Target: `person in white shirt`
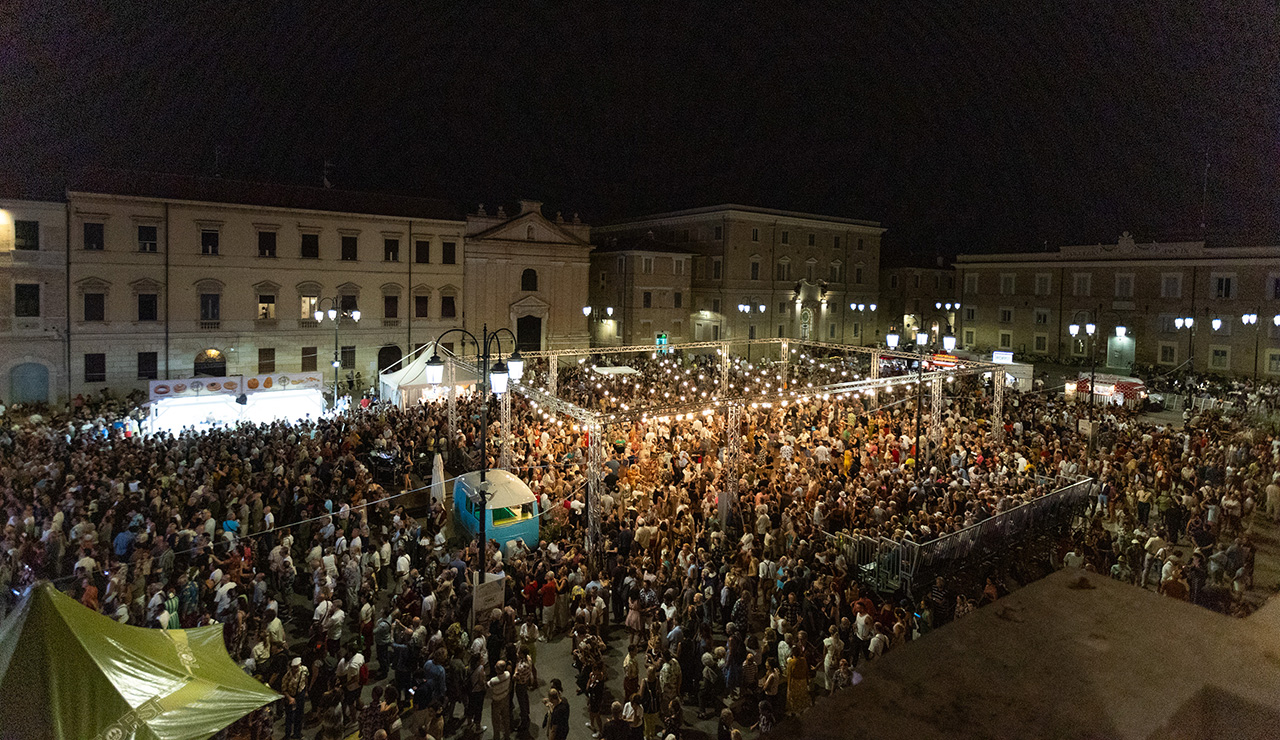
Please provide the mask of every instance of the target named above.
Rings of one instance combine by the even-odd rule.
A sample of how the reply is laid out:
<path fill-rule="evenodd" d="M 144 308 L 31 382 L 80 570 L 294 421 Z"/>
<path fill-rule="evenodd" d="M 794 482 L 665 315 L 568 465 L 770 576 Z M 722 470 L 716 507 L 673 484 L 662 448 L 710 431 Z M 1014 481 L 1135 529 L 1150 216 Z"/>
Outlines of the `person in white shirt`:
<path fill-rule="evenodd" d="M 411 560 L 407 552 L 402 552 L 397 559 L 395 568 L 396 578 L 396 594 L 403 593 L 405 582 L 408 577 L 411 567 Z"/>
<path fill-rule="evenodd" d="M 876 660 L 882 656 L 888 644 L 888 639 L 879 625 L 875 625 L 875 634 L 871 638 L 867 648 L 869 660 Z"/>
<path fill-rule="evenodd" d="M 287 646 L 287 639 L 282 622 L 278 617 L 276 608 L 268 608 L 266 613 L 267 623 L 267 633 L 269 638 L 272 643 L 283 647 Z"/>
<path fill-rule="evenodd" d="M 346 617 L 341 599 L 333 601 L 332 608 L 322 625 L 326 632 L 329 640 L 331 649 L 336 649 L 341 642 L 343 628 Z"/>
<path fill-rule="evenodd" d="M 481 626 L 477 626 L 475 630 L 475 636 L 470 646 L 470 653 L 475 656 L 479 656 L 483 665 L 488 665 L 488 657 L 486 631 L 485 627 Z"/>
<path fill-rule="evenodd" d="M 221 583 L 215 589 L 214 597 L 215 607 L 215 612 L 219 620 L 225 619 L 229 614 L 231 603 L 234 598 L 234 592 L 236 584 L 232 582 L 229 575 L 225 574 L 221 577 Z"/>
<path fill-rule="evenodd" d="M 487 691 L 491 700 L 491 719 L 493 726 L 495 740 L 508 740 L 511 732 L 511 674 L 507 669 L 507 663 L 503 660 L 499 660 L 496 665 L 496 674 L 487 681 Z"/>
<path fill-rule="evenodd" d="M 351 654 L 344 657 L 340 660 L 336 670 L 337 675 L 343 683 L 344 691 L 344 714 L 349 711 L 353 719 L 357 709 L 357 702 L 362 686 L 361 675 L 365 660 L 364 656 L 359 650 L 352 648 Z"/>

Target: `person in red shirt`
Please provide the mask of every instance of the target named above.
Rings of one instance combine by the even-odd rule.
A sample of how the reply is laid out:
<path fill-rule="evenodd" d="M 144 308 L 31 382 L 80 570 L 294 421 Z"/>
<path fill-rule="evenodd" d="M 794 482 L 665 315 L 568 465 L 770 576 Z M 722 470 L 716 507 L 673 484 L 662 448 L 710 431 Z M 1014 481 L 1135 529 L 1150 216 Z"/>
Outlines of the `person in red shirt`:
<path fill-rule="evenodd" d="M 555 607 L 557 595 L 557 588 L 554 573 L 548 572 L 544 583 L 541 588 L 542 619 L 545 636 L 548 640 L 553 632 L 554 624 Z"/>
<path fill-rule="evenodd" d="M 537 581 L 532 578 L 525 583 L 522 594 L 523 601 L 526 614 L 536 616 L 541 606 L 542 600 Z"/>

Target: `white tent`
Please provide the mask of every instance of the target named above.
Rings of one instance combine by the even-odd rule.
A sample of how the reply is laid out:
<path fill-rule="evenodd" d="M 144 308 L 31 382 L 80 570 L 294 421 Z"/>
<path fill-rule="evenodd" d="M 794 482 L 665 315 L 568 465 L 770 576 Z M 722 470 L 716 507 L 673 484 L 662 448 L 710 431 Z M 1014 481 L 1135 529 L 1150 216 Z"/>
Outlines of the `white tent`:
<path fill-rule="evenodd" d="M 427 363 L 430 358 L 430 351 L 422 350 L 412 360 L 402 364 L 401 368 L 388 372 L 382 373 L 379 378 L 381 397 L 401 407 L 433 398 L 446 390 L 443 385 L 437 386 L 427 383 Z M 457 387 L 463 387 L 475 384 L 477 380 L 476 374 L 459 365 L 455 370 L 455 379 Z M 446 362 L 450 356 L 447 351 L 441 350 L 445 354 Z"/>

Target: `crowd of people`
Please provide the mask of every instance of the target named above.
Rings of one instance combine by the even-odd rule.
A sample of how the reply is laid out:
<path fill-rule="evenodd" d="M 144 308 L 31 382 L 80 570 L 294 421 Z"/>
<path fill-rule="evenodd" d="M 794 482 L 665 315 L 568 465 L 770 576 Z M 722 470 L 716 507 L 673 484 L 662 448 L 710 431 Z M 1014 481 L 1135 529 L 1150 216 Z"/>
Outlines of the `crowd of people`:
<path fill-rule="evenodd" d="M 125 623 L 163 629 L 222 623 L 229 654 L 285 698 L 235 727 L 248 736 L 303 736 L 426 737 L 489 733 L 501 740 L 543 727 L 551 740 L 566 740 L 573 704 L 594 736 L 632 740 L 680 737 L 692 721 L 716 718 L 720 735 L 769 730 L 786 715 L 801 714 L 817 694 L 841 691 L 859 680 L 858 668 L 1017 586 L 995 573 L 938 580 L 928 592 L 880 594 L 860 581 L 840 544 L 851 535 L 926 542 L 1007 511 L 1079 476 L 1097 479 L 1090 506 L 1053 557 L 1054 565 L 1089 568 L 1225 611 L 1241 609 L 1253 568 L 1252 513 L 1280 516 L 1280 441 L 1208 413 L 1180 428 L 1151 424 L 1122 408 L 1107 409 L 1092 445 L 1078 430 L 1079 409 L 1059 396 L 1009 393 L 1002 431 L 990 428 L 991 391 L 976 381 L 949 386 L 942 418 L 923 416 L 925 448 L 918 451 L 911 392 L 832 396 L 744 410 L 741 429 L 728 430 L 720 414 L 654 418 L 610 427 L 603 495 L 588 502 L 586 432 L 520 398 L 513 399 L 511 460 L 538 498 L 541 540 L 511 549 L 487 542 L 487 569 L 505 577 L 505 603 L 473 620 L 471 577 L 479 563 L 477 545 L 453 534 L 442 501 L 410 512 L 406 492 L 376 483 L 367 462 L 376 451 L 411 462 L 454 447 L 478 457 L 479 397 L 459 398 L 459 426 L 451 438 L 443 402 L 400 409 L 379 403 L 328 419 L 168 435 L 137 435 L 131 403 L 94 398 L 37 418 L 10 410 L 0 435 L 0 492 L 7 515 L 0 550 L 0 612 L 27 583 L 50 578 L 86 606 Z M 585 368 L 561 371 L 562 396 L 591 408 L 611 408 L 690 390 L 713 376 L 716 361 L 667 358 L 637 362 L 641 372 L 598 379 Z M 719 499 L 728 488 L 723 454 L 728 434 L 741 434 L 744 453 L 728 528 L 720 526 Z M 548 642 L 567 641 L 576 670 L 570 676 L 539 673 L 538 653 Z M 598 506 L 599 549 L 584 549 L 591 503 Z M 751 373 L 763 385 L 764 372 L 735 360 L 735 379 Z M 822 373 L 849 372 L 831 360 Z"/>

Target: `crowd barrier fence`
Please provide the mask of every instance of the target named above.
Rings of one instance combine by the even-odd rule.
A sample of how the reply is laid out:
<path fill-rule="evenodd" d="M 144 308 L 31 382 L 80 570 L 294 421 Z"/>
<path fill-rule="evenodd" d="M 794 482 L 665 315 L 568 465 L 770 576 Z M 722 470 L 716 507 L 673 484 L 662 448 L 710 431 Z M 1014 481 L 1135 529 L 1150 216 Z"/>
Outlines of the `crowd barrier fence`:
<path fill-rule="evenodd" d="M 1056 482 L 1062 485 L 1051 492 L 957 531 L 924 543 L 844 534 L 834 535 L 847 565 L 860 581 L 883 593 L 903 589 L 908 593 L 924 579 L 954 571 L 1012 546 L 1027 535 L 1070 524 L 1087 503 L 1091 493 L 1092 478 L 1080 478 L 1068 481 L 1062 476 L 1053 479 L 1040 476 L 1038 483 Z"/>

